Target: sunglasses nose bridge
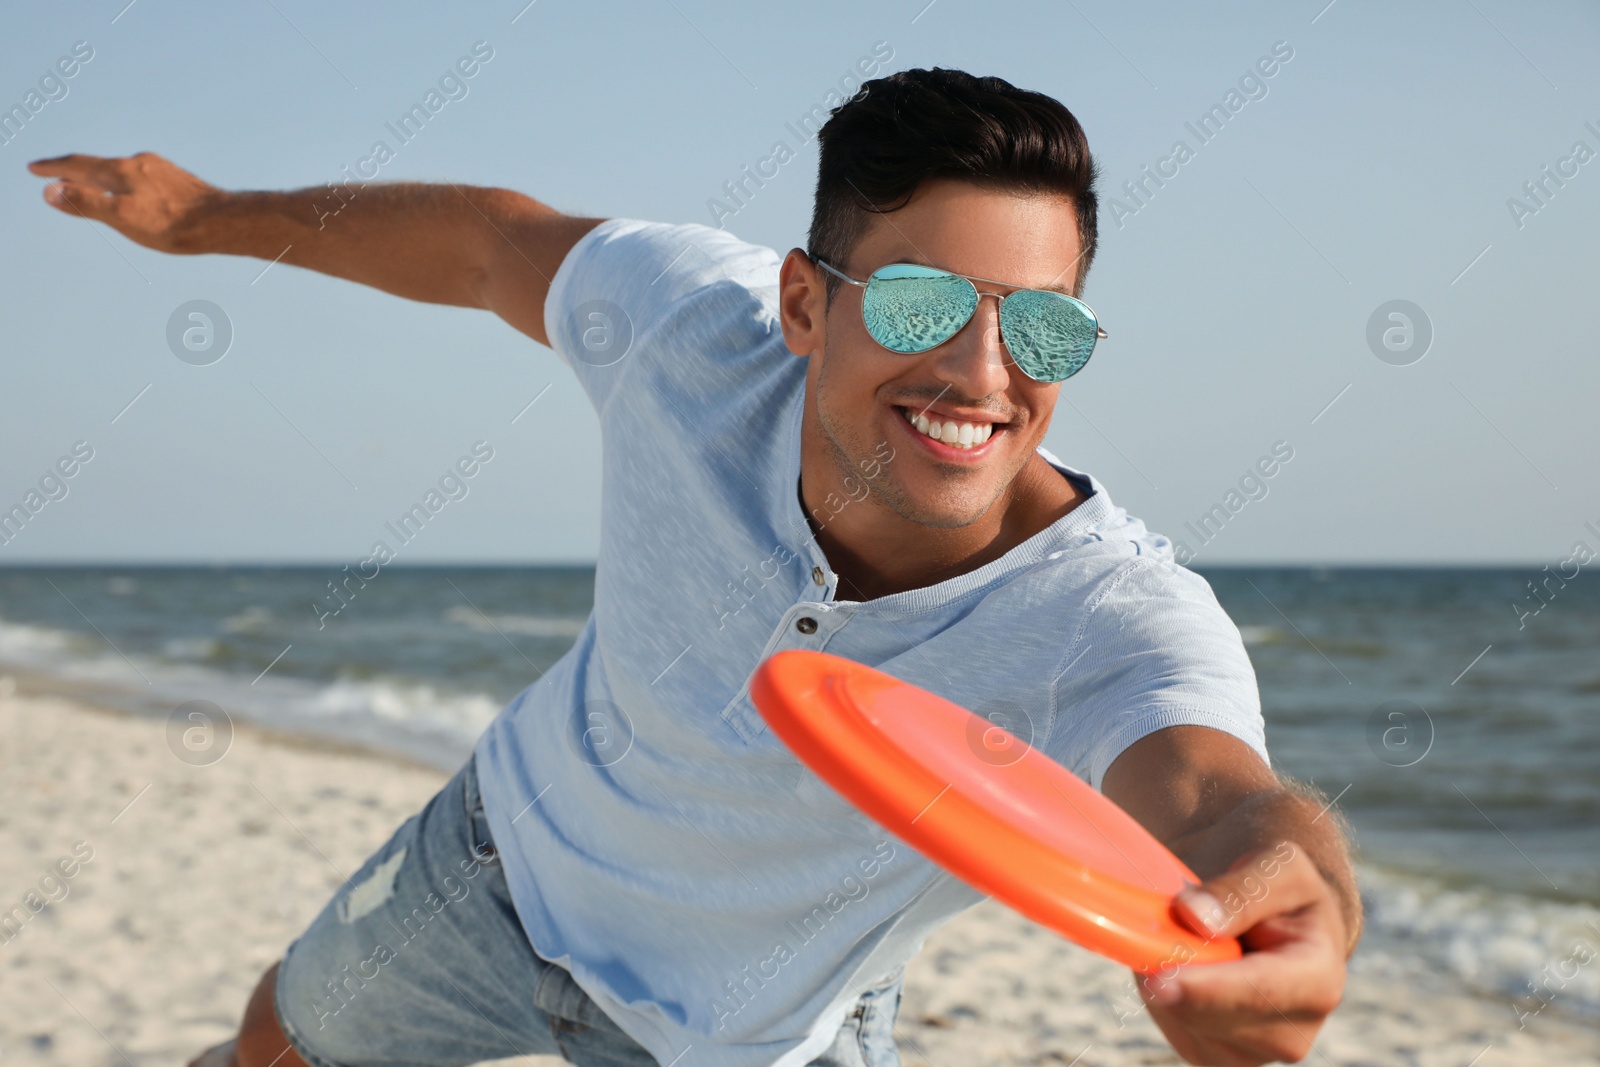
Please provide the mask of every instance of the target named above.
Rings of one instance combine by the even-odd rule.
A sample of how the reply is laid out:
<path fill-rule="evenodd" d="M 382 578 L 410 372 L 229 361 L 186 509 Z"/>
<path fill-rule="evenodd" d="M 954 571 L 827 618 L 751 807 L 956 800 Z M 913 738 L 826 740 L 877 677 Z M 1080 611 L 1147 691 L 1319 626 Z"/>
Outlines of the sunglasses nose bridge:
<path fill-rule="evenodd" d="M 994 358 L 1002 365 L 1009 365 L 1011 362 L 1001 321 L 1002 310 L 1007 299 L 1016 293 L 1000 293 L 978 290 L 979 300 L 978 311 L 974 311 L 974 318 L 982 308 L 982 299 L 989 296 L 995 299 L 993 316 L 985 326 L 986 354 Z"/>
<path fill-rule="evenodd" d="M 983 298 L 993 298 L 995 302 L 995 320 L 997 324 L 1001 307 L 1010 294 L 1005 294 L 979 290 L 974 286 L 978 296 L 978 303 L 974 313 L 974 317 L 983 308 Z"/>
<path fill-rule="evenodd" d="M 998 330 L 1000 310 L 1006 295 L 978 290 L 977 293 L 978 299 L 973 312 L 973 318 L 978 318 L 984 309 L 983 298 L 991 297 L 995 299 L 993 321 L 993 328 Z"/>
<path fill-rule="evenodd" d="M 959 376 L 971 379 L 962 383 L 967 390 L 979 390 L 973 395 L 979 395 L 996 388 L 1003 388 L 1003 384 L 987 380 L 995 369 L 1003 376 L 1010 362 L 1005 348 L 998 309 L 1006 296 L 1002 294 L 981 291 L 972 286 L 978 297 L 968 318 L 954 334 L 939 346 L 945 360 L 950 360 L 961 369 L 952 371 Z M 993 314 L 984 315 L 983 297 L 996 297 Z"/>
<path fill-rule="evenodd" d="M 992 297 L 995 301 L 993 316 L 987 320 L 983 328 L 986 352 L 1004 358 L 1004 337 L 1001 324 L 1001 311 L 1006 299 L 1011 295 L 980 290 L 973 286 L 979 297 L 972 318 L 978 318 L 983 309 L 983 298 Z"/>

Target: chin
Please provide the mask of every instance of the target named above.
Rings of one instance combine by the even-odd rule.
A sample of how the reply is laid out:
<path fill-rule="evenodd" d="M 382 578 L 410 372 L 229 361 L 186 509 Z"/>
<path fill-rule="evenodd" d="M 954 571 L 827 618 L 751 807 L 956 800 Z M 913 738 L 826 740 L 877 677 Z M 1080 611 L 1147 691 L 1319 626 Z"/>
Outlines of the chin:
<path fill-rule="evenodd" d="M 959 529 L 970 525 L 984 518 L 998 493 L 983 500 L 974 499 L 973 494 L 934 490 L 914 491 L 900 482 L 879 488 L 879 499 L 906 520 L 927 527 L 937 529 Z"/>

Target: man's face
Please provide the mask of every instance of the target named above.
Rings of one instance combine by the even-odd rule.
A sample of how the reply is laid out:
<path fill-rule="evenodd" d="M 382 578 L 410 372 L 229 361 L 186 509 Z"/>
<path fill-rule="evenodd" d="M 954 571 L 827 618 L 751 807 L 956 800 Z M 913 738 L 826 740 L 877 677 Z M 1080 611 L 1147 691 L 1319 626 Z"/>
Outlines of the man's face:
<path fill-rule="evenodd" d="M 861 316 L 862 288 L 843 283 L 811 337 L 807 420 L 819 434 L 840 478 L 867 482 L 876 498 L 904 518 L 921 525 L 952 530 L 982 518 L 1024 469 L 1047 429 L 1060 385 L 1035 382 L 1015 366 L 1000 339 L 998 299 L 983 296 L 971 321 L 953 337 L 925 353 L 906 355 L 884 349 L 867 334 Z M 1069 200 L 1058 195 L 1026 195 L 950 180 L 925 182 L 903 209 L 872 219 L 871 228 L 839 270 L 859 280 L 890 263 L 914 263 L 1008 283 L 1008 287 L 976 282 L 979 292 L 1009 293 L 1012 287 L 1070 289 L 1080 251 L 1075 212 Z M 957 425 L 954 445 L 917 428 L 924 418 L 929 429 Z M 962 447 L 969 423 L 974 444 Z M 894 460 L 881 463 L 892 448 Z M 864 480 L 863 471 L 880 472 Z"/>

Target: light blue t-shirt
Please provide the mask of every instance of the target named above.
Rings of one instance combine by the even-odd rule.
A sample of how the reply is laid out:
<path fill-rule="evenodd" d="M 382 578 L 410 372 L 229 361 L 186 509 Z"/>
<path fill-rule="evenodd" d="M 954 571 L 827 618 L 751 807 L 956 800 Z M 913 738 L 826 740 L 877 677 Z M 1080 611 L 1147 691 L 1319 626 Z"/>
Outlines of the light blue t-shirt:
<path fill-rule="evenodd" d="M 762 659 L 783 648 L 822 649 L 884 670 L 1004 724 L 1097 788 L 1110 763 L 1131 743 L 1162 727 L 1193 723 L 1232 733 L 1266 756 L 1256 679 L 1239 633 L 1202 578 L 1174 562 L 1171 543 L 1113 504 L 1099 481 L 1040 454 L 1092 495 L 1063 518 L 996 560 L 957 578 L 865 602 L 836 598 L 837 578 L 807 525 L 798 491 L 806 362 L 787 351 L 778 324 L 778 254 L 713 228 L 612 219 L 584 236 L 560 265 L 544 309 L 552 344 L 591 397 L 602 427 L 602 515 L 593 612 L 571 652 L 506 707 L 475 752 L 487 814 L 520 919 L 538 955 L 566 967 L 603 1010 L 665 1065 L 711 1067 L 805 1064 L 829 1045 L 860 990 L 900 969 L 939 925 L 983 898 L 874 824 L 797 761 L 752 707 L 746 680 Z"/>

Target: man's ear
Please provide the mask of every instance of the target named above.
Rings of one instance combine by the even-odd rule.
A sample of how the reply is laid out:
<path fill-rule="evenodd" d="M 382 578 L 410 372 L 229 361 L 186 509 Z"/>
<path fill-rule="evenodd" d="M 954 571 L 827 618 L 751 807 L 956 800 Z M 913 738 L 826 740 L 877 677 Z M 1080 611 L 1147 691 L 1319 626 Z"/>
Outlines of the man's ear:
<path fill-rule="evenodd" d="M 794 355 L 805 357 L 821 350 L 825 342 L 826 324 L 826 287 L 820 271 L 802 249 L 794 248 L 787 254 L 780 271 L 780 323 L 786 344 Z"/>

